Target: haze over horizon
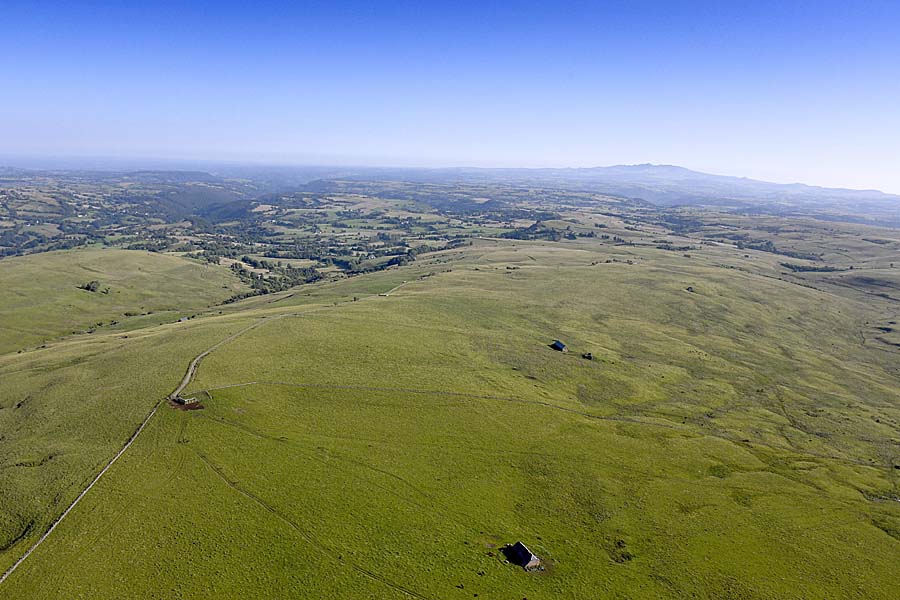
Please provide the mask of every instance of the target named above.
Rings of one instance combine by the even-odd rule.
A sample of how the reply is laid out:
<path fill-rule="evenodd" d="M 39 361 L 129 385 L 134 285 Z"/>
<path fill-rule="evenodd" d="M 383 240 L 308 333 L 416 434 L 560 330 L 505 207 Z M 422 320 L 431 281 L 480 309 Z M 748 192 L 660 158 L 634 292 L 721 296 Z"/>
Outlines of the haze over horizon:
<path fill-rule="evenodd" d="M 149 8 L 105 3 L 7 3 L 4 16 L 11 26 L 0 42 L 0 65 L 13 85 L 0 98 L 0 157 L 114 157 L 125 160 L 151 158 L 269 163 L 386 166 L 577 167 L 647 163 L 679 165 L 699 171 L 779 182 L 900 192 L 900 84 L 896 64 L 900 43 L 893 29 L 900 18 L 898 3 L 763 3 L 738 8 L 703 2 L 680 6 L 655 1 L 603 6 L 574 2 L 562 4 L 393 3 L 376 6 L 355 2 L 298 5 L 268 2 L 249 8 L 221 2 L 214 11 L 188 0 Z"/>

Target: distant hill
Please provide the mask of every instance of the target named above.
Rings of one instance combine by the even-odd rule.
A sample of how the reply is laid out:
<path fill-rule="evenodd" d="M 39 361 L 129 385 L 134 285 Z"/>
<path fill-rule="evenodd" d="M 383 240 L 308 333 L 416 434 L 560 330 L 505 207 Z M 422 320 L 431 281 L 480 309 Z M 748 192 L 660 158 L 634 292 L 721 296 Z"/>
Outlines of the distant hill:
<path fill-rule="evenodd" d="M 443 168 L 439 169 L 361 168 L 355 171 L 344 168 L 337 177 L 344 179 L 401 181 L 425 183 L 466 183 L 518 185 L 556 189 L 588 191 L 648 202 L 660 206 L 709 206 L 721 209 L 774 214 L 805 214 L 819 217 L 900 226 L 900 196 L 876 191 L 818 187 L 798 183 L 781 184 L 738 177 L 709 174 L 671 165 L 640 164 L 585 168 Z M 328 179 L 329 175 L 321 172 L 322 179 Z"/>
<path fill-rule="evenodd" d="M 721 209 L 787 215 L 800 213 L 819 217 L 900 226 L 900 196 L 877 191 L 818 187 L 798 183 L 781 184 L 740 177 L 707 174 L 678 166 L 646 164 L 583 168 L 420 168 L 330 166 L 263 166 L 206 163 L 170 170 L 98 171 L 33 171 L 0 167 L 0 178 L 9 183 L 37 175 L 89 180 L 128 182 L 173 188 L 172 209 L 185 214 L 213 205 L 219 206 L 269 193 L 320 189 L 324 182 L 334 181 L 427 183 L 432 184 L 493 184 L 591 192 L 652 203 L 658 206 L 709 206 Z"/>
<path fill-rule="evenodd" d="M 410 181 L 437 182 L 468 181 L 541 184 L 550 187 L 577 188 L 650 201 L 655 204 L 667 206 L 689 204 L 736 205 L 756 204 L 760 202 L 776 203 L 803 204 L 865 203 L 874 202 L 900 205 L 900 196 L 888 194 L 875 190 L 859 190 L 817 187 L 798 183 L 780 184 L 739 177 L 708 174 L 672 165 L 639 164 L 584 168 L 540 168 L 534 169 L 512 168 L 386 169 L 361 169 L 354 177 L 377 177 Z"/>
<path fill-rule="evenodd" d="M 662 205 L 705 203 L 724 204 L 767 201 L 771 202 L 806 203 L 819 204 L 826 202 L 852 203 L 857 202 L 880 202 L 900 204 L 900 196 L 886 194 L 875 190 L 857 190 L 811 186 L 799 183 L 789 184 L 780 184 L 739 177 L 716 175 L 694 171 L 678 166 L 644 164 L 580 169 L 562 169 L 540 170 L 536 175 L 554 179 L 564 179 L 593 186 L 601 186 L 610 191 L 614 189 L 624 195 L 641 198 Z"/>

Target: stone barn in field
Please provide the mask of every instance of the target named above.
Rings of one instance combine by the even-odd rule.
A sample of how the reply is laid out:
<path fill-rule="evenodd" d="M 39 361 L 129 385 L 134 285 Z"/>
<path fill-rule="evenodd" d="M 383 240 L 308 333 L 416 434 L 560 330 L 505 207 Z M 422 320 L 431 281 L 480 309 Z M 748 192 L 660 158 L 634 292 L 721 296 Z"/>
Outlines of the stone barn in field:
<path fill-rule="evenodd" d="M 527 570 L 536 569 L 541 566 L 541 559 L 532 553 L 521 541 L 517 541 L 515 544 L 504 547 L 504 554 L 509 562 L 522 567 Z"/>
<path fill-rule="evenodd" d="M 550 344 L 550 347 L 555 350 L 562 352 L 567 352 L 568 350 L 565 344 L 559 340 L 554 340 L 552 344 Z"/>

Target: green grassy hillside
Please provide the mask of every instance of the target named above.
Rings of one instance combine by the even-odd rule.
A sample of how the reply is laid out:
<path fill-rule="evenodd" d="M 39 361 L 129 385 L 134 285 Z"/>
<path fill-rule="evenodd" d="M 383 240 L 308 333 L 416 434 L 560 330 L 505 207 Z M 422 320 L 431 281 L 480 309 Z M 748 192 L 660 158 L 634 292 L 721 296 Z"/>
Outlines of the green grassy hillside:
<path fill-rule="evenodd" d="M 127 335 L 96 335 L 87 340 L 74 340 L 52 344 L 45 349 L 0 357 L 0 448 L 0 557 L 0 564 L 4 570 L 52 521 L 116 452 L 158 400 L 166 396 L 175 387 L 191 357 L 226 335 L 239 329 L 242 323 L 230 320 L 220 323 L 207 323 L 201 330 L 188 324 L 149 329 Z"/>
<path fill-rule="evenodd" d="M 105 328 L 130 329 L 160 322 L 170 322 L 225 299 L 246 288 L 229 270 L 162 254 L 114 249 L 84 249 L 39 254 L 0 260 L 0 354 L 32 347 L 63 336 Z M 78 287 L 93 281 L 100 283 L 97 291 L 91 292 Z"/>
<path fill-rule="evenodd" d="M 893 314 L 889 299 L 845 296 L 778 279 L 771 260 L 716 244 L 683 255 L 647 247 L 608 246 L 590 241 L 551 243 L 484 240 L 464 249 L 430 256 L 410 267 L 249 300 L 183 326 L 159 326 L 127 340 L 105 333 L 82 348 L 78 340 L 0 361 L 0 377 L 17 376 L 16 396 L 38 396 L 46 429 L 29 433 L 30 420 L 12 421 L 2 430 L 25 432 L 5 444 L 37 459 L 55 425 L 61 441 L 108 431 L 88 460 L 34 480 L 47 493 L 67 481 L 69 493 L 1 524 L 11 541 L 29 513 L 46 522 L 113 449 L 182 375 L 191 356 L 265 316 L 270 319 L 206 356 L 186 394 L 202 399 L 201 411 L 161 410 L 135 444 L 37 551 L 0 588 L 0 598 L 240 598 L 647 598 L 894 598 L 900 579 L 894 568 L 900 556 L 900 456 L 897 354 L 890 346 L 867 343 L 866 329 Z M 527 573 L 502 561 L 498 547 L 521 539 L 548 562 L 544 572 Z M 37 525 L 0 555 L 9 565 L 42 531 Z M 75 411 L 71 399 L 93 396 L 87 386 L 121 386 Z M 573 351 L 559 354 L 546 346 L 558 337 Z M 43 395 L 49 377 L 66 393 Z M 5 399 L 0 420 L 15 411 Z M 10 496 L 4 514 L 22 501 Z M 93 424 L 77 426 L 76 413 Z"/>

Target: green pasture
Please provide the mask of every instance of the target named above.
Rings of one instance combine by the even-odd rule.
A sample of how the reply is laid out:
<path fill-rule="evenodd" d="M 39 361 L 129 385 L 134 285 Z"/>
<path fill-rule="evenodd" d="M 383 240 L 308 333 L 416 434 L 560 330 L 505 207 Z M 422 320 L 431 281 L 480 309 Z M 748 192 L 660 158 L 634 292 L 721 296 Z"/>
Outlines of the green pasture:
<path fill-rule="evenodd" d="M 220 302 L 247 288 L 228 270 L 176 257 L 140 251 L 90 248 L 37 254 L 0 260 L 0 354 L 21 350 L 75 333 L 82 333 L 100 326 L 124 329 L 174 321 L 195 311 Z M 99 281 L 99 289 L 93 293 L 77 287 L 92 281 Z"/>
<path fill-rule="evenodd" d="M 206 356 L 186 393 L 201 399 L 202 410 L 161 409 L 138 440 L 38 550 L 0 588 L 0 598 L 711 598 L 895 598 L 900 556 L 900 410 L 896 352 L 871 343 L 865 332 L 892 315 L 890 300 L 822 290 L 780 278 L 772 258 L 719 245 L 702 247 L 688 257 L 648 246 L 619 246 L 584 238 L 564 243 L 477 240 L 472 246 L 421 257 L 413 266 L 309 286 L 204 311 L 189 323 L 70 339 L 41 350 L 0 358 L 4 386 L 0 417 L 8 459 L 0 469 L 5 565 L 11 564 L 124 441 L 153 405 L 175 387 L 192 356 L 265 317 L 270 318 Z M 498 548 L 521 539 L 546 560 L 546 570 L 530 574 L 503 561 Z M 547 345 L 556 338 L 569 344 L 570 353 L 553 352 Z M 32 415 L 14 405 L 30 395 Z"/>

